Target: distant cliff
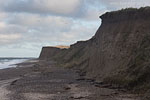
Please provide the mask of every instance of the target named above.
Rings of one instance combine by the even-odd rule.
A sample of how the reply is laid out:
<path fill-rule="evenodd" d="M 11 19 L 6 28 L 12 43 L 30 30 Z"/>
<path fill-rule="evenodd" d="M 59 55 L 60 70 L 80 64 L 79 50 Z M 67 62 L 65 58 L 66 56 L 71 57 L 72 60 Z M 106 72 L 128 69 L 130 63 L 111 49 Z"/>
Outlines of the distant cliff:
<path fill-rule="evenodd" d="M 89 78 L 95 78 L 96 80 L 101 82 L 101 81 L 112 84 L 115 84 L 119 86 L 130 88 L 135 88 L 137 89 L 146 87 L 146 88 L 150 87 L 149 82 L 150 84 L 150 10 L 149 6 L 144 8 L 136 9 L 131 8 L 112 12 L 108 12 L 101 16 L 100 17 L 102 20 L 102 24 L 93 37 L 89 40 L 85 41 L 80 41 L 75 44 L 71 45 L 69 49 L 62 50 L 54 49 L 55 48 L 51 49 L 46 48 L 46 49 L 42 51 L 40 58 L 49 58 L 53 57 L 53 59 L 57 60 L 60 64 L 66 67 L 71 67 L 78 68 L 80 69 L 82 73 L 80 74 L 84 74 Z"/>
<path fill-rule="evenodd" d="M 44 60 L 48 60 L 52 59 L 55 55 L 64 50 L 69 48 L 69 46 L 50 46 L 48 47 L 43 47 L 40 54 L 39 59 Z"/>

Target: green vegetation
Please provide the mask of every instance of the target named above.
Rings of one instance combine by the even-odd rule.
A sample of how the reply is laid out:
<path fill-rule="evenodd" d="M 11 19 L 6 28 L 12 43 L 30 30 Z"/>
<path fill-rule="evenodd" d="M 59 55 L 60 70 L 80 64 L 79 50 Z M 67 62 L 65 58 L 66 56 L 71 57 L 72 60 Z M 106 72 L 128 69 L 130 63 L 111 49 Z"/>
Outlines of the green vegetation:
<path fill-rule="evenodd" d="M 120 11 L 127 11 L 138 10 L 138 8 L 134 8 L 130 7 L 132 8 L 127 8 L 119 10 Z"/>
<path fill-rule="evenodd" d="M 116 74 L 111 76 L 104 79 L 104 82 L 116 85 L 119 87 L 123 87 L 128 89 L 133 90 L 137 92 L 142 92 L 142 91 L 144 92 L 150 89 L 150 36 L 148 35 L 146 36 L 145 36 L 141 42 L 139 49 L 138 48 L 136 52 L 135 58 L 132 58 L 134 59 L 130 61 L 129 65 L 128 65 L 126 70 L 121 71 Z"/>

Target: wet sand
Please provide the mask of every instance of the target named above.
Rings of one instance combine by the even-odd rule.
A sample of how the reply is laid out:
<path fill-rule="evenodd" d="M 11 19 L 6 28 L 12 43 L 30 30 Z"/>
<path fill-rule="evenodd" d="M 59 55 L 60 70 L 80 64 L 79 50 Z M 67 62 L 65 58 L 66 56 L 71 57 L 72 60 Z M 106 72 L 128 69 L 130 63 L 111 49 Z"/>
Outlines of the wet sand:
<path fill-rule="evenodd" d="M 19 67 L 0 70 L 0 100 L 141 100 L 138 96 L 121 91 L 118 91 L 118 89 L 111 89 L 107 86 L 106 88 L 106 84 L 98 83 L 94 82 L 94 80 L 84 78 L 79 75 L 77 70 L 62 68 L 61 66 L 57 68 L 55 63 L 51 61 L 47 62 L 48 61 L 41 61 L 35 60 L 33 61 L 29 61 L 24 63 L 18 64 L 18 66 Z"/>

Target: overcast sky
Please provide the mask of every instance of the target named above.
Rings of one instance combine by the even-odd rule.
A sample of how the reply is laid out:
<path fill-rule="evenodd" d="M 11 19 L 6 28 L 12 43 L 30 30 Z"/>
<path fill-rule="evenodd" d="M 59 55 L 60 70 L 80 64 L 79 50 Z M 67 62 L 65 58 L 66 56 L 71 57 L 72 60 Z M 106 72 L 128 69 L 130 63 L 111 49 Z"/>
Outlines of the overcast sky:
<path fill-rule="evenodd" d="M 38 57 L 42 46 L 66 45 L 69 45 L 76 42 L 77 41 L 82 40 L 86 40 L 92 37 L 93 36 L 100 25 L 101 24 L 101 20 L 99 18 L 100 15 L 108 11 L 118 10 L 119 9 L 129 7 L 134 7 L 149 6 L 150 4 L 150 0 L 0 0 L 0 57 Z"/>

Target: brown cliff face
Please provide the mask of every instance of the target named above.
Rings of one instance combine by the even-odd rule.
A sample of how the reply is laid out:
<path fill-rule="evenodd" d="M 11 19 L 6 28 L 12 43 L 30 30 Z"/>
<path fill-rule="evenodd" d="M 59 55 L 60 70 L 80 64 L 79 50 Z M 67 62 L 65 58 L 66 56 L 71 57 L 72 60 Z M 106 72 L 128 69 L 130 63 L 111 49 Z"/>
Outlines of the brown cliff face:
<path fill-rule="evenodd" d="M 41 53 L 39 57 L 39 59 L 43 60 L 47 59 L 48 60 L 52 59 L 54 56 L 58 55 L 58 53 L 60 53 L 70 48 L 71 47 L 67 46 L 60 45 L 58 46 L 51 46 L 43 47 Z M 59 54 L 59 56 L 60 56 L 60 55 Z"/>
<path fill-rule="evenodd" d="M 43 60 L 47 60 L 52 59 L 52 57 L 56 54 L 61 51 L 61 49 L 54 47 L 43 47 L 41 53 L 39 57 L 39 59 Z"/>
<path fill-rule="evenodd" d="M 57 53 L 57 51 L 51 55 L 48 51 L 46 55 L 41 53 L 41 55 L 42 55 L 49 58 L 52 56 L 62 64 L 66 67 L 74 67 L 79 68 L 84 72 L 85 72 L 87 77 L 92 78 L 96 78 L 97 81 L 102 81 L 127 87 L 132 87 L 141 86 L 141 88 L 143 84 L 147 84 L 150 83 L 150 28 L 150 7 L 145 7 L 147 8 L 133 9 L 128 9 L 112 12 L 105 13 L 105 14 L 99 17 L 102 19 L 102 24 L 96 33 L 94 37 L 87 41 L 84 41 L 78 42 L 70 47 L 68 50 L 64 50 Z"/>
<path fill-rule="evenodd" d="M 146 79 L 150 76 L 150 26 L 150 8 L 143 8 L 139 9 L 131 9 L 120 11 L 115 12 L 107 13 L 101 16 L 102 20 L 102 24 L 101 26 L 94 37 L 96 45 L 92 43 L 91 49 L 95 47 L 97 47 L 98 48 L 92 51 L 92 56 L 90 56 L 89 65 L 87 68 L 88 72 L 87 70 L 88 75 L 92 75 L 98 79 L 103 81 L 103 79 L 106 81 L 112 82 L 126 86 L 142 84 L 143 80 L 148 80 L 150 79 Z M 149 71 L 144 71 L 147 70 Z"/>

